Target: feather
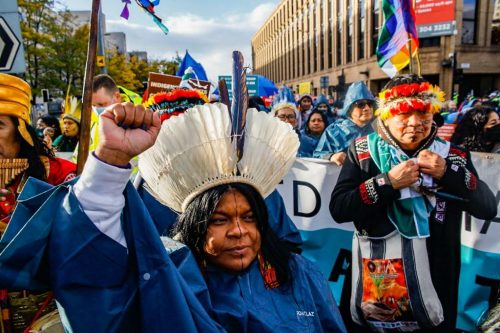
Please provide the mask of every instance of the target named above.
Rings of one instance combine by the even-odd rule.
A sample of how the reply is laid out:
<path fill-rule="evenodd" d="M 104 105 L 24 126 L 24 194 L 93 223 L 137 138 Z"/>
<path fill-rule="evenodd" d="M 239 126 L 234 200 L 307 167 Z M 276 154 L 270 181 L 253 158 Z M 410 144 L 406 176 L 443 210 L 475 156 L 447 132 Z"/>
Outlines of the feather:
<path fill-rule="evenodd" d="M 229 96 L 227 88 L 227 85 L 225 80 L 219 80 L 218 85 L 219 85 L 219 89 L 220 101 L 222 103 L 228 107 L 228 110 L 230 107 L 230 103 Z"/>
<path fill-rule="evenodd" d="M 231 133 L 233 142 L 237 152 L 238 159 L 242 158 L 244 145 L 244 135 L 245 122 L 248 104 L 248 95 L 246 81 L 246 71 L 243 64 L 244 62 L 243 55 L 238 51 L 233 51 L 233 64 L 232 87 L 232 100 L 231 111 L 232 129 Z"/>
<path fill-rule="evenodd" d="M 179 212 L 183 212 L 189 203 L 199 194 L 218 185 L 240 182 L 253 186 L 264 197 L 270 194 L 286 174 L 293 163 L 299 146 L 298 136 L 290 125 L 267 113 L 249 109 L 246 115 L 246 119 L 244 156 L 238 161 L 231 134 L 232 128 L 229 111 L 223 103 L 215 103 L 196 106 L 182 114 L 163 123 L 155 144 L 139 156 L 139 170 L 146 183 L 146 190 L 161 203 Z"/>

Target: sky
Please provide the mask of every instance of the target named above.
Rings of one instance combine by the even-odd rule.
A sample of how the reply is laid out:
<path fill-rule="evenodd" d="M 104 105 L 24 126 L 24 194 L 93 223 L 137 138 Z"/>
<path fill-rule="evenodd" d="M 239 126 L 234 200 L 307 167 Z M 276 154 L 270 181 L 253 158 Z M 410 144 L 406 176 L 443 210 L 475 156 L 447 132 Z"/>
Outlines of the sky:
<path fill-rule="evenodd" d="M 127 51 L 147 51 L 149 59 L 170 59 L 174 57 L 177 50 L 182 58 L 187 49 L 193 58 L 202 64 L 210 80 L 216 81 L 218 75 L 226 75 L 231 73 L 231 55 L 233 50 L 239 50 L 244 54 L 245 64 L 251 65 L 251 38 L 273 12 L 281 0 L 161 0 L 155 11 L 169 29 L 169 34 L 165 35 L 152 20 L 134 1 L 128 6 L 130 14 L 128 21 L 120 17 L 123 6 L 122 0 L 101 0 L 102 10 L 106 17 L 106 32 L 126 32 Z M 59 0 L 58 8 L 66 8 L 70 10 L 91 10 L 91 0 Z"/>

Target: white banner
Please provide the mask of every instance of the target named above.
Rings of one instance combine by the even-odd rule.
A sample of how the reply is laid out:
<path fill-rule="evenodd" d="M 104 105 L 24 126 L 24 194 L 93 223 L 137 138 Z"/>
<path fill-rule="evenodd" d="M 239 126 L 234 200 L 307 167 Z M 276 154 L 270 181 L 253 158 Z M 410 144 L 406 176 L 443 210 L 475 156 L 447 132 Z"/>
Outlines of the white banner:
<path fill-rule="evenodd" d="M 291 171 L 283 180 L 278 189 L 284 200 L 287 212 L 301 232 L 304 241 L 303 254 L 317 265 L 329 280 L 336 300 L 340 300 L 346 269 L 351 260 L 352 223 L 336 223 L 331 216 L 329 210 L 330 197 L 340 172 L 340 167 L 320 159 L 297 159 Z M 491 221 L 482 221 L 464 214 L 462 234 L 462 267 L 460 285 L 458 328 L 468 331 L 474 331 L 477 323 L 490 306 L 491 296 L 498 291 L 500 280 L 500 221 L 498 217 Z M 473 161 L 480 178 L 487 183 L 495 195 L 498 203 L 500 199 L 500 154 L 479 154 L 473 153 Z"/>

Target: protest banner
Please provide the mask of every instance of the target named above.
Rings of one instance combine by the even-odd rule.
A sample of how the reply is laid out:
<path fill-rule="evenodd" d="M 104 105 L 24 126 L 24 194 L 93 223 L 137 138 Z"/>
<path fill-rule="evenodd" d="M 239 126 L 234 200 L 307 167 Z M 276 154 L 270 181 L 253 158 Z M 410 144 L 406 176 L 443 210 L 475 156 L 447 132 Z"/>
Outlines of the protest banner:
<path fill-rule="evenodd" d="M 352 223 L 336 223 L 329 212 L 330 197 L 340 172 L 340 167 L 323 160 L 304 158 L 299 158 L 277 189 L 284 199 L 287 212 L 301 233 L 304 242 L 302 254 L 316 264 L 329 281 L 334 297 L 339 303 L 348 266 L 351 261 L 351 246 L 354 227 Z M 460 282 L 457 328 L 467 331 L 474 331 L 477 323 L 489 308 L 497 292 L 500 281 L 500 243 L 497 238 L 500 233 L 500 218 L 496 217 L 493 221 L 482 221 L 464 213 L 462 229 L 462 266 Z M 498 203 L 500 199 L 500 178 L 497 173 L 500 168 L 500 155 L 472 153 L 472 158 L 480 179 L 487 183 L 495 195 Z"/>

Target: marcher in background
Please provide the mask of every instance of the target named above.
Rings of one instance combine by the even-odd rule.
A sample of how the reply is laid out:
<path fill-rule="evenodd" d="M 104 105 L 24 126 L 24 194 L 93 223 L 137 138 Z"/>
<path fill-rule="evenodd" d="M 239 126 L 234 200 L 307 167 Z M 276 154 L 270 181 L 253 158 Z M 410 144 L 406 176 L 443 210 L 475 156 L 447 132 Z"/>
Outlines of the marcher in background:
<path fill-rule="evenodd" d="M 304 127 L 306 122 L 309 115 L 312 111 L 313 107 L 313 100 L 310 94 L 305 94 L 303 95 L 302 95 L 297 103 L 297 108 L 299 112 L 298 114 L 297 121 L 297 126 L 299 130 L 303 128 Z"/>
<path fill-rule="evenodd" d="M 65 112 L 62 117 L 63 123 L 63 130 L 62 134 L 55 139 L 52 143 L 52 148 L 59 152 L 73 152 L 75 149 L 79 141 L 80 133 L 81 104 L 75 97 L 71 96 L 68 100 L 68 105 L 65 105 Z"/>
<path fill-rule="evenodd" d="M 475 107 L 474 109 L 470 110 L 463 116 L 458 124 L 452 137 L 451 142 L 462 147 L 463 147 L 469 151 L 484 152 L 492 152 L 496 153 L 499 151 L 500 137 L 500 122 L 498 113 L 491 108 L 483 107 Z"/>
<path fill-rule="evenodd" d="M 0 236 L 4 234 L 17 204 L 17 199 L 25 184 L 30 177 L 55 185 L 60 184 L 75 177 L 76 173 L 76 165 L 63 159 L 55 158 L 51 150 L 42 143 L 35 130 L 30 124 L 31 100 L 31 88 L 25 81 L 17 77 L 6 74 L 0 74 L 0 160 L 2 167 L 2 188 L 0 188 Z M 14 332 L 12 325 L 15 317 L 17 330 L 25 330 L 38 311 L 38 317 L 42 312 L 55 310 L 55 302 L 49 302 L 49 295 L 40 295 L 25 291 L 21 293 L 9 293 L 5 290 L 0 290 L 2 316 L 0 325 L 3 332 Z M 41 297 L 42 304 L 45 299 L 49 305 L 43 310 L 37 302 Z M 41 269 L 46 269 L 42 264 Z M 27 323 L 24 318 L 29 318 Z M 6 286 L 0 285 L 2 289 Z M 18 277 L 23 273 L 19 272 Z"/>
<path fill-rule="evenodd" d="M 338 117 L 336 112 L 332 105 L 330 105 L 329 101 L 326 96 L 322 95 L 321 95 L 315 100 L 314 109 L 315 110 L 319 110 L 323 112 L 326 116 L 327 117 L 327 121 L 326 126 L 327 126 L 336 121 Z"/>
<path fill-rule="evenodd" d="M 282 121 L 287 123 L 291 125 L 294 130 L 299 134 L 298 123 L 299 112 L 298 111 L 294 104 L 284 101 L 285 102 L 280 102 L 274 105 L 271 111 L 272 115 L 278 118 Z"/>
<path fill-rule="evenodd" d="M 375 132 L 357 139 L 351 145 L 331 198 L 330 211 L 334 220 L 340 223 L 353 221 L 356 229 L 353 247 L 352 279 L 354 295 L 344 294 L 341 303 L 343 315 L 349 313 L 357 323 L 374 327 L 399 327 L 400 323 L 415 328 L 425 328 L 417 332 L 455 332 L 456 325 L 459 278 L 461 259 L 461 228 L 462 212 L 466 211 L 477 218 L 488 220 L 496 216 L 497 204 L 493 195 L 486 184 L 479 180 L 468 152 L 436 137 L 437 130 L 433 122 L 433 114 L 439 112 L 443 94 L 440 89 L 414 74 L 393 77 L 379 95 Z M 401 259 L 402 267 L 391 266 L 391 276 L 383 275 L 384 288 L 373 287 L 375 275 L 370 275 L 386 265 L 388 259 L 394 264 Z M 347 329 L 351 332 L 364 332 L 368 330 L 351 323 Z M 374 257 L 361 261 L 369 251 Z M 345 292 L 350 293 L 351 286 L 344 286 Z M 414 294 L 411 290 L 419 290 L 419 294 Z M 405 251 L 411 246 L 411 254 Z M 350 298 L 350 312 L 347 304 Z"/>
<path fill-rule="evenodd" d="M 313 153 L 321 136 L 325 129 L 327 125 L 327 118 L 324 112 L 319 110 L 320 109 L 315 109 L 310 115 L 306 123 L 305 127 L 300 133 L 300 145 L 297 157 L 313 157 Z"/>
<path fill-rule="evenodd" d="M 60 126 L 60 122 L 59 119 L 53 116 L 47 115 L 43 115 L 45 116 L 42 116 L 37 120 L 36 131 L 39 138 L 43 139 L 45 135 L 44 134 L 45 129 L 50 127 L 52 130 L 50 134 L 50 138 L 53 140 L 62 134 Z"/>
<path fill-rule="evenodd" d="M 314 152 L 312 157 L 326 159 L 338 165 L 342 165 L 346 156 L 347 149 L 353 140 L 361 136 L 371 133 L 373 130 L 370 125 L 373 118 L 373 109 L 375 102 L 373 95 L 362 81 L 356 81 L 348 88 L 342 110 L 338 115 L 346 119 L 336 121 L 328 126 L 322 135 Z"/>

